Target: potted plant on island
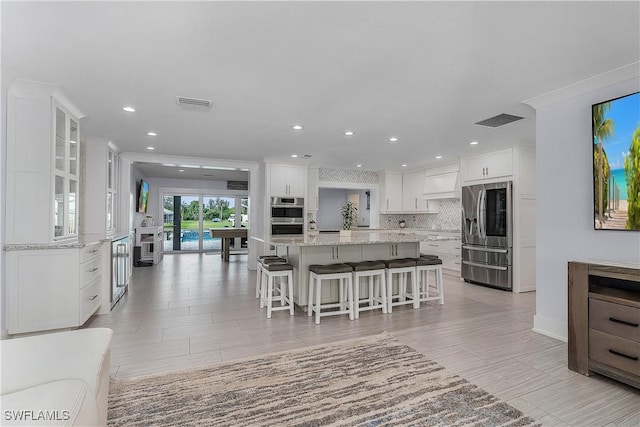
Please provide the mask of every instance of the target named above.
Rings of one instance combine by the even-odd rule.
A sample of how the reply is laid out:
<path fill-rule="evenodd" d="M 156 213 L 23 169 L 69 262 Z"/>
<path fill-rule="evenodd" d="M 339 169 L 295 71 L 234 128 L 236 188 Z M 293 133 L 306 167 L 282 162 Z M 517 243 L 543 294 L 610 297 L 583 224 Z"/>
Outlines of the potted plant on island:
<path fill-rule="evenodd" d="M 351 201 L 348 201 L 341 207 L 340 212 L 343 220 L 342 229 L 340 232 L 341 236 L 351 236 L 351 230 L 357 219 L 358 209 Z"/>

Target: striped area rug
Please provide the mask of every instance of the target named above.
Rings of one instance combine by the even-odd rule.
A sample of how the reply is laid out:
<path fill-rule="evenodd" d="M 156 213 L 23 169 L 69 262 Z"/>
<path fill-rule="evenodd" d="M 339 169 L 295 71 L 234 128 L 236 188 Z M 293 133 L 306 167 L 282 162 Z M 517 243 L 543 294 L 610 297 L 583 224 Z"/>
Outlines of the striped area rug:
<path fill-rule="evenodd" d="M 191 426 L 389 426 L 441 425 L 522 426 L 536 425 L 536 421 L 458 376 L 450 373 L 418 352 L 385 333 L 371 337 L 293 350 L 240 361 L 216 364 L 205 368 L 134 379 L 111 379 L 108 418 L 108 426 L 138 426 L 161 425 Z"/>

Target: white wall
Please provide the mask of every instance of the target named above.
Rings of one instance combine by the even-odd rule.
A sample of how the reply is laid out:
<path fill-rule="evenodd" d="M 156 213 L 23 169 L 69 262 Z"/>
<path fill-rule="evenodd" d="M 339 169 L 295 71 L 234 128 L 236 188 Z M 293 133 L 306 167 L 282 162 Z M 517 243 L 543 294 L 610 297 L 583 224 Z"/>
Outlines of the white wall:
<path fill-rule="evenodd" d="M 359 197 L 358 226 L 370 226 L 370 210 L 366 210 L 367 204 L 367 199 L 366 192 L 370 190 L 362 190 L 358 189 L 354 190 L 331 188 L 319 188 L 319 206 L 316 221 L 317 230 L 340 230 L 342 227 L 342 218 L 340 213 L 340 209 L 348 199 L 348 195 L 358 193 Z"/>
<path fill-rule="evenodd" d="M 591 104 L 640 91 L 640 78 L 628 80 L 548 105 L 536 108 L 536 185 L 537 189 L 536 220 L 537 261 L 536 270 L 537 281 L 536 314 L 534 321 L 534 330 L 563 340 L 567 340 L 567 262 L 574 260 L 601 260 L 621 262 L 640 262 L 640 232 L 594 230 L 592 183 L 592 157 Z"/>
<path fill-rule="evenodd" d="M 5 305 L 6 297 L 5 262 L 5 250 L 0 251 L 0 338 L 4 339 L 7 335 L 7 330 L 5 317 L 6 309 Z M 0 106 L 0 159 L 6 159 L 6 118 L 7 92 L 3 87 L 1 91 Z M 0 161 L 0 206 L 6 207 L 5 192 L 5 161 Z M 0 243 L 4 248 L 5 242 L 5 212 L 4 208 L 0 210 Z"/>

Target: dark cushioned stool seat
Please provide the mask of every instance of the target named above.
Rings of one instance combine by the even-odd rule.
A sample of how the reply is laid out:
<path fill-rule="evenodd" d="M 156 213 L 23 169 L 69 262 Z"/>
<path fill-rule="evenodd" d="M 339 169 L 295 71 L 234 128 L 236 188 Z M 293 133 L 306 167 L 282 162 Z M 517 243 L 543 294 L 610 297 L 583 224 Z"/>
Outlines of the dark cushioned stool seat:
<path fill-rule="evenodd" d="M 260 260 L 272 258 L 281 258 L 281 257 L 274 255 L 260 255 L 262 256 L 258 256 L 258 260 Z"/>
<path fill-rule="evenodd" d="M 355 262 L 351 263 L 351 262 L 345 264 L 352 266 L 353 271 L 363 271 L 380 270 L 385 268 L 384 262 L 378 261 L 364 261 L 362 262 Z"/>
<path fill-rule="evenodd" d="M 278 257 L 276 258 L 266 258 L 262 260 L 261 261 L 262 265 L 265 266 L 266 266 L 273 263 L 282 263 L 287 261 L 283 258 Z"/>
<path fill-rule="evenodd" d="M 410 258 L 408 259 L 404 259 L 386 260 L 382 261 L 385 265 L 385 267 L 389 269 L 398 268 L 414 267 L 416 265 L 416 261 L 414 259 Z"/>
<path fill-rule="evenodd" d="M 420 255 L 421 258 L 440 258 L 436 255 L 430 254 L 426 254 L 422 253 Z"/>
<path fill-rule="evenodd" d="M 278 263 L 273 263 L 267 264 L 264 266 L 267 271 L 282 271 L 293 270 L 293 265 L 288 263 L 282 262 Z"/>
<path fill-rule="evenodd" d="M 442 260 L 438 258 L 425 257 L 421 257 L 416 259 L 415 260 L 416 265 L 420 266 L 427 265 L 437 265 L 442 264 Z"/>
<path fill-rule="evenodd" d="M 319 275 L 324 274 L 349 273 L 348 272 L 353 272 L 353 268 L 349 265 L 340 263 L 341 264 L 319 265 L 309 265 L 309 271 Z"/>

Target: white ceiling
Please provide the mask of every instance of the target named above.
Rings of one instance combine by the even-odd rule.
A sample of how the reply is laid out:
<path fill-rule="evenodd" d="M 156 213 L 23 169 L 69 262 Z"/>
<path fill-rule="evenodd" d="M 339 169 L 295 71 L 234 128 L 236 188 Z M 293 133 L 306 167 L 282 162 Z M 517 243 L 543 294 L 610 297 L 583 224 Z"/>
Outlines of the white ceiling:
<path fill-rule="evenodd" d="M 82 123 L 85 135 L 109 138 L 124 151 L 143 153 L 152 144 L 157 154 L 245 160 L 308 154 L 318 166 L 353 169 L 357 163 L 367 170 L 396 169 L 452 163 L 462 154 L 520 144 L 535 144 L 535 112 L 521 101 L 640 60 L 640 2 L 105 2 L 2 2 L 2 85 L 5 90 L 16 77 L 57 83 L 87 116 Z M 493 130 L 473 123 L 501 113 L 521 115 L 526 119 Z M 214 107 L 202 110 L 177 106 L 175 96 L 211 99 Z M 135 105 L 136 114 L 122 111 L 124 105 Z M 386 142 L 391 135 L 400 138 L 396 145 Z M 303 131 L 291 130 L 292 124 L 303 124 Z M 156 138 L 145 135 L 149 129 L 159 134 Z M 353 137 L 344 137 L 345 130 L 356 131 Z M 473 148 L 468 143 L 474 139 L 481 143 Z"/>

